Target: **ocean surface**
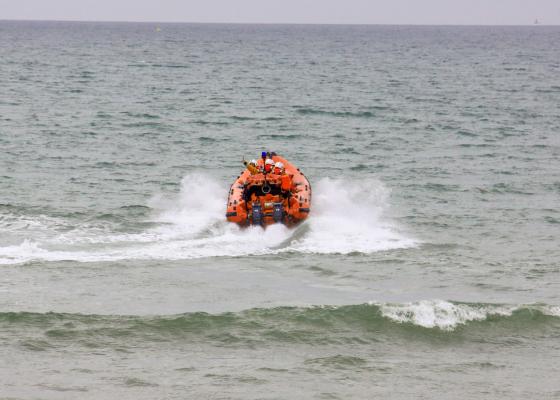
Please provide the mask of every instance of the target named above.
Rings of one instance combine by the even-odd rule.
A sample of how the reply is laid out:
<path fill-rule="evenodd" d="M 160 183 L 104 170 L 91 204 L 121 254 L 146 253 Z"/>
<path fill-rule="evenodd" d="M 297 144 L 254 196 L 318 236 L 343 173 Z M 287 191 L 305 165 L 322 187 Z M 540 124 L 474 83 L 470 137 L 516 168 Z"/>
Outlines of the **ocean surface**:
<path fill-rule="evenodd" d="M 560 27 L 457 27 L 171 24 L 32 22 L 0 22 L 0 399 L 560 399 Z M 293 230 L 281 226 L 241 229 L 224 221 L 228 187 L 242 169 L 241 158 L 254 158 L 263 150 L 276 151 L 300 167 L 314 186 L 310 219 Z"/>

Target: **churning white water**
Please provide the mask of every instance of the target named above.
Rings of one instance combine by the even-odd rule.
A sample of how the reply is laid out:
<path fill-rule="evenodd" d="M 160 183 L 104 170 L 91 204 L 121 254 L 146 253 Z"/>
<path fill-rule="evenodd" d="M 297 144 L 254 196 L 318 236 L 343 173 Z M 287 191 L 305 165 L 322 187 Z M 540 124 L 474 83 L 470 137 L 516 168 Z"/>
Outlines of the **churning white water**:
<path fill-rule="evenodd" d="M 155 195 L 148 204 L 153 210 L 151 221 L 154 226 L 140 233 L 127 233 L 113 232 L 84 225 L 62 234 L 56 231 L 57 221 L 50 221 L 51 234 L 45 224 L 35 223 L 42 235 L 37 235 L 32 225 L 27 225 L 28 235 L 20 244 L 0 247 L 0 264 L 24 263 L 33 260 L 71 260 L 83 262 L 124 260 L 129 259 L 163 259 L 176 260 L 209 257 L 269 254 L 282 252 L 331 253 L 347 254 L 353 252 L 366 253 L 413 246 L 416 242 L 400 233 L 395 225 L 384 214 L 389 205 L 389 193 L 382 183 L 375 180 L 356 182 L 323 178 L 314 187 L 311 216 L 301 225 L 293 230 L 281 225 L 241 228 L 224 220 L 225 199 L 220 194 L 226 192 L 217 181 L 200 173 L 194 173 L 184 177 L 180 192 L 174 196 Z"/>

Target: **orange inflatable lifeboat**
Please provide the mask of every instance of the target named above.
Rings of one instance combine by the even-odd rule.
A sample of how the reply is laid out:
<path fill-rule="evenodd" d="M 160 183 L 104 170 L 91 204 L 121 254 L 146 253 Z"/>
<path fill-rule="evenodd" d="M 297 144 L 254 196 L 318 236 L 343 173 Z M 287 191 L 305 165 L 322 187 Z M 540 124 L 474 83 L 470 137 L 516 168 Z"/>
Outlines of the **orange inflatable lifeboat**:
<path fill-rule="evenodd" d="M 259 159 L 254 167 L 250 166 L 237 178 L 230 188 L 227 203 L 226 217 L 228 221 L 236 223 L 241 226 L 254 225 L 265 226 L 276 223 L 281 223 L 288 226 L 292 226 L 306 219 L 309 215 L 312 193 L 310 183 L 301 171 L 292 164 L 274 153 L 263 153 L 263 158 Z M 279 162 L 283 164 L 284 169 L 274 168 L 270 171 L 266 171 L 265 164 L 270 158 L 275 164 Z"/>

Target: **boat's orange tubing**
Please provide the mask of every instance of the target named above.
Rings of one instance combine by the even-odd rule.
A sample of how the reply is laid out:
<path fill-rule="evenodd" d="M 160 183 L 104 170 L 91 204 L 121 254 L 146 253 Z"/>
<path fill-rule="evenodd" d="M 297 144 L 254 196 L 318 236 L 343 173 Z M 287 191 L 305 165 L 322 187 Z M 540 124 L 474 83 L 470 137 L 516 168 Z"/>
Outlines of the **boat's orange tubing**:
<path fill-rule="evenodd" d="M 230 187 L 227 203 L 226 217 L 228 221 L 244 226 L 255 224 L 265 226 L 276 223 L 282 223 L 288 226 L 292 226 L 306 219 L 310 213 L 311 207 L 312 190 L 309 181 L 299 169 L 280 156 L 271 156 L 275 163 L 279 161 L 284 164 L 285 176 L 269 173 L 260 173 L 253 175 L 246 168 Z M 263 165 L 263 160 L 259 158 L 258 163 L 261 168 Z"/>

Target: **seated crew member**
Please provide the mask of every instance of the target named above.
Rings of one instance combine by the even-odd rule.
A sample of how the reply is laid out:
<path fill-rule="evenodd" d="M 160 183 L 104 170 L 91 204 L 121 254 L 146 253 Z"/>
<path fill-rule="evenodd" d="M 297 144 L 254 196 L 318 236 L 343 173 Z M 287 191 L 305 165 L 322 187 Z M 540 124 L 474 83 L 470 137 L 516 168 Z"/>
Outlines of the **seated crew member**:
<path fill-rule="evenodd" d="M 267 158 L 264 164 L 264 171 L 266 173 L 264 174 L 273 172 L 274 162 L 273 160 L 269 158 L 268 160 Z"/>
<path fill-rule="evenodd" d="M 279 162 L 276 164 L 280 164 L 281 172 L 281 190 L 282 196 L 287 199 L 290 195 L 293 183 L 292 180 L 291 176 L 287 174 L 284 168 L 283 163 Z"/>
<path fill-rule="evenodd" d="M 282 174 L 284 171 L 284 166 L 282 162 L 278 161 L 274 166 L 274 168 L 273 173 L 277 175 L 282 175 Z"/>
<path fill-rule="evenodd" d="M 255 175 L 259 173 L 260 173 L 260 171 L 257 165 L 257 161 L 253 159 L 248 163 L 244 160 L 243 162 L 251 174 L 251 175 Z"/>

